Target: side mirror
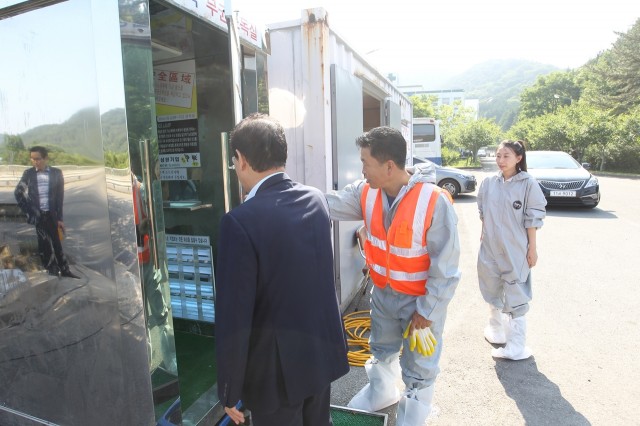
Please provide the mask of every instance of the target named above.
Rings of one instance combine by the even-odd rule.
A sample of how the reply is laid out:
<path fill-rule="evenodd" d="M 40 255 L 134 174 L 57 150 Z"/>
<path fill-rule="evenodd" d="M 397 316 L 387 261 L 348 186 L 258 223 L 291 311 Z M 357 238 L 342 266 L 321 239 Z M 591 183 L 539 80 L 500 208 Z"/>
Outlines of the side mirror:
<path fill-rule="evenodd" d="M 591 168 L 591 164 L 589 163 L 586 162 L 582 163 L 583 168 L 587 169 L 587 170 Z"/>

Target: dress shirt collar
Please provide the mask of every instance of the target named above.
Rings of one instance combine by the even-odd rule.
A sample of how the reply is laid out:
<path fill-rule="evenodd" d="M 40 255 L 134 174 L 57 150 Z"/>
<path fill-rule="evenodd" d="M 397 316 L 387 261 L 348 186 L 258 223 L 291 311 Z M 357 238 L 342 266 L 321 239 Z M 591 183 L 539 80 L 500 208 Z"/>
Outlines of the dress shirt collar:
<path fill-rule="evenodd" d="M 254 197 L 258 190 L 261 185 L 268 179 L 276 175 L 280 174 L 284 174 L 283 170 L 280 172 L 276 172 L 265 177 L 258 182 L 251 190 L 244 200 L 245 202 Z"/>

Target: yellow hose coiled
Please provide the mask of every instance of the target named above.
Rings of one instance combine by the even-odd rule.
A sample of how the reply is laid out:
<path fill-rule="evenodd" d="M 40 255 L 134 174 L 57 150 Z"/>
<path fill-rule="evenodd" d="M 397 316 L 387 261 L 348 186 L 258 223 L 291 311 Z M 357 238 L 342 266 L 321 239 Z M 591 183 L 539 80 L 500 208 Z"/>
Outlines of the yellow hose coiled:
<path fill-rule="evenodd" d="M 348 361 L 351 366 L 364 366 L 365 363 L 371 356 L 368 340 L 371 324 L 371 319 L 369 311 L 356 311 L 343 316 L 345 329 L 348 337 L 347 341 L 349 349 L 348 354 Z"/>

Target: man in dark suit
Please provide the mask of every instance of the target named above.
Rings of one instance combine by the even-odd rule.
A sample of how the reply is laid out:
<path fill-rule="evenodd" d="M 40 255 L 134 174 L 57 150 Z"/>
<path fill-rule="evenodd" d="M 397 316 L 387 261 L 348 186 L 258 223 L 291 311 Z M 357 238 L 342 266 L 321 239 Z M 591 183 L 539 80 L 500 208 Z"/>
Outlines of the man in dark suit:
<path fill-rule="evenodd" d="M 243 413 L 235 408 L 240 400 L 250 410 L 253 424 L 257 426 L 289 425 L 324 426 L 332 424 L 329 407 L 330 383 L 348 372 L 346 340 L 335 293 L 329 211 L 325 197 L 319 190 L 294 182 L 283 172 L 288 153 L 283 128 L 277 121 L 265 115 L 255 114 L 246 118 L 236 126 L 231 137 L 231 149 L 236 172 L 243 190 L 247 195 L 243 203 L 221 218 L 216 279 L 216 338 L 218 369 L 218 393 L 226 412 L 236 424 L 244 422 Z"/>
<path fill-rule="evenodd" d="M 70 271 L 69 264 L 63 253 L 59 232 L 65 233 L 63 217 L 64 179 L 60 169 L 48 166 L 48 152 L 46 148 L 39 146 L 32 146 L 30 150 L 30 158 L 34 167 L 25 170 L 14 192 L 19 208 L 26 214 L 28 223 L 35 225 L 39 252 L 43 265 L 51 275 L 75 278 L 80 278 Z"/>

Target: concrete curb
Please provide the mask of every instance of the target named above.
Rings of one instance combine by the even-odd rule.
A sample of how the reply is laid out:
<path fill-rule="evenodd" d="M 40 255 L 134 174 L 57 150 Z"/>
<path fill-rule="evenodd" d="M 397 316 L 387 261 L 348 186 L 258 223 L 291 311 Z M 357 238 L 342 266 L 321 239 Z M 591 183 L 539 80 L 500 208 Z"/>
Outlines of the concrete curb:
<path fill-rule="evenodd" d="M 602 172 L 598 171 L 594 171 L 590 170 L 591 173 L 597 177 L 613 177 L 625 179 L 631 179 L 636 180 L 640 179 L 640 175 L 636 174 L 621 173 L 613 172 L 602 171 Z"/>

